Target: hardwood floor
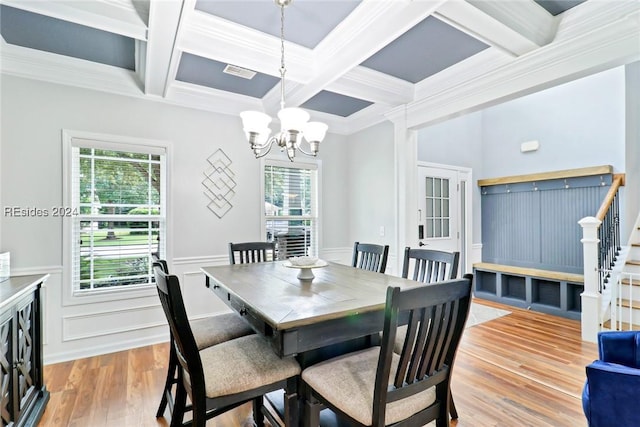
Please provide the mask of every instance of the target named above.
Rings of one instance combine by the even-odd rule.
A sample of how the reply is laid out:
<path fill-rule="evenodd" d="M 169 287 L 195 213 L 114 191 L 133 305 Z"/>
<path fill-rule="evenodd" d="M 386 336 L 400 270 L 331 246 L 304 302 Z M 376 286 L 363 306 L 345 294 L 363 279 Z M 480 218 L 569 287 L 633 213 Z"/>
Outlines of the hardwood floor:
<path fill-rule="evenodd" d="M 509 310 L 511 314 L 466 329 L 458 353 L 453 377 L 452 390 L 460 418 L 450 424 L 459 427 L 523 426 L 578 427 L 587 425 L 582 413 L 580 395 L 585 376 L 585 366 L 597 357 L 597 345 L 580 341 L 580 322 L 478 300 L 479 303 Z M 168 344 L 161 344 L 106 355 L 46 366 L 43 377 L 52 396 L 39 426 L 117 427 L 168 426 L 168 420 L 155 418 L 167 362 Z M 245 427 L 250 419 L 251 407 L 246 405 L 208 422 L 207 427 Z"/>

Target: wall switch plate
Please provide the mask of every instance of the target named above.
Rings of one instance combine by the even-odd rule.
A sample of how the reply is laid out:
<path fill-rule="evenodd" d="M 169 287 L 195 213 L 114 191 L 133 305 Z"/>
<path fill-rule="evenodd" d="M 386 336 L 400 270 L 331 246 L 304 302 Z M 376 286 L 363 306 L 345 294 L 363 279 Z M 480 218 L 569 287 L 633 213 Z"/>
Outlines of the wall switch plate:
<path fill-rule="evenodd" d="M 525 153 L 526 152 L 538 151 L 540 145 L 538 140 L 534 140 L 533 141 L 529 141 L 521 143 L 521 152 Z"/>
<path fill-rule="evenodd" d="M 379 231 L 379 235 L 381 236 L 385 236 L 385 228 L 384 226 L 380 226 Z"/>

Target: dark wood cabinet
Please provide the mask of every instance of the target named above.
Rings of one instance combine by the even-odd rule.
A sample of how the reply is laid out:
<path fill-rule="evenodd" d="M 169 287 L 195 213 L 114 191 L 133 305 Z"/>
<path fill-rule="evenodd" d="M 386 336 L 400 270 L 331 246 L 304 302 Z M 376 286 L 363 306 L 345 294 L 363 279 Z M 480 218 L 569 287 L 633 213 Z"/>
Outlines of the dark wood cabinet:
<path fill-rule="evenodd" d="M 0 415 L 1 425 L 15 427 L 36 426 L 44 411 L 49 395 L 43 380 L 42 337 L 42 314 L 40 293 L 42 284 L 49 275 L 32 275 L 30 276 L 17 276 L 0 283 Z"/>

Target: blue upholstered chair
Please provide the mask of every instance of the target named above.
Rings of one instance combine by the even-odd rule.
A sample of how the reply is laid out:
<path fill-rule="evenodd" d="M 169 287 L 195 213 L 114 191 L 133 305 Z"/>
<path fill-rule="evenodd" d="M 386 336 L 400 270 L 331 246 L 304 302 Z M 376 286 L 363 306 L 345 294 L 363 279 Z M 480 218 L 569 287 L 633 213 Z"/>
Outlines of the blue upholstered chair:
<path fill-rule="evenodd" d="M 631 426 L 640 426 L 640 412 L 637 407 L 638 395 L 640 391 L 640 331 L 612 331 L 598 333 L 599 359 L 595 361 L 586 367 L 587 380 L 583 390 L 582 400 L 584 412 L 590 427 Z"/>

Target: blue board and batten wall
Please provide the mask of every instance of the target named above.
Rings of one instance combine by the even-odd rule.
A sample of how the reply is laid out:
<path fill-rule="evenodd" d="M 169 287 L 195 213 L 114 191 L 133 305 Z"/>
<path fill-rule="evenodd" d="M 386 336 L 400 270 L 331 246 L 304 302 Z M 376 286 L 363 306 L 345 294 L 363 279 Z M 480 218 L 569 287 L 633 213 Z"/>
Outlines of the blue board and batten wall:
<path fill-rule="evenodd" d="M 582 218 L 595 215 L 604 199 L 612 181 L 612 174 L 591 176 L 486 186 L 481 188 L 482 229 L 483 242 L 482 255 L 483 262 L 579 274 L 583 274 L 582 230 L 578 222 Z"/>
<path fill-rule="evenodd" d="M 474 296 L 571 318 L 579 319 L 581 311 L 581 294 L 583 290 L 583 263 L 582 230 L 578 221 L 587 216 L 593 216 L 597 213 L 611 186 L 613 179 L 612 166 L 602 166 L 583 170 L 563 171 L 542 174 L 480 181 L 481 195 L 483 248 L 482 263 L 473 265 L 476 275 L 474 282 Z"/>

